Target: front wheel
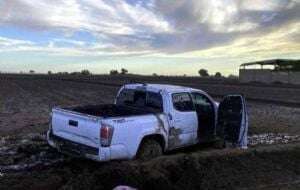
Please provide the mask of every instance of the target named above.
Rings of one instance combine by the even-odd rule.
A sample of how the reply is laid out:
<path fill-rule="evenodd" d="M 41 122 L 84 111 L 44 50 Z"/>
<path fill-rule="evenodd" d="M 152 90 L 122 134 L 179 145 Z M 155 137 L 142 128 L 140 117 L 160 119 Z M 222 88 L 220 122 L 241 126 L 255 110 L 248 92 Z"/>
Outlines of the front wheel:
<path fill-rule="evenodd" d="M 144 140 L 140 146 L 140 147 L 137 154 L 137 158 L 138 160 L 142 160 L 144 161 L 149 160 L 162 155 L 163 151 L 161 146 L 160 143 L 155 140 L 151 139 L 148 139 Z"/>

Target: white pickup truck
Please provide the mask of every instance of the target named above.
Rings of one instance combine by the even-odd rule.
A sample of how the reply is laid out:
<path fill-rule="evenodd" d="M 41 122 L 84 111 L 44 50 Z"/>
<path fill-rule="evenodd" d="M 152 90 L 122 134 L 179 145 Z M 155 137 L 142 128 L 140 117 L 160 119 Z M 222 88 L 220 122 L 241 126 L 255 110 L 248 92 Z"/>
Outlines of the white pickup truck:
<path fill-rule="evenodd" d="M 53 108 L 51 115 L 50 127 L 47 133 L 47 139 L 49 144 L 63 153 L 87 158 L 99 161 L 106 161 L 118 159 L 131 159 L 136 158 L 144 160 L 159 156 L 167 151 L 192 145 L 202 142 L 212 140 L 218 137 L 237 144 L 237 146 L 246 147 L 247 143 L 243 137 L 247 132 L 248 118 L 244 98 L 240 95 L 232 95 L 226 96 L 220 104 L 216 102 L 206 93 L 200 90 L 191 88 L 171 85 L 149 84 L 129 84 L 123 86 L 118 93 L 114 104 L 90 105 L 78 107 L 60 108 Z"/>

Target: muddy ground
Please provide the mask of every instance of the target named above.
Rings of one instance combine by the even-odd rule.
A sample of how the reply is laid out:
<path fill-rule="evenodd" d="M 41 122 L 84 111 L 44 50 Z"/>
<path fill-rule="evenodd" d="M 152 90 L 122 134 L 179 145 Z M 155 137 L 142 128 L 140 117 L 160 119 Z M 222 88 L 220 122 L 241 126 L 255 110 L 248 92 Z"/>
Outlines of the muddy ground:
<path fill-rule="evenodd" d="M 183 150 L 174 151 L 169 154 L 147 162 L 133 161 L 115 161 L 104 163 L 100 163 L 87 160 L 70 158 L 57 153 L 47 146 L 41 135 L 27 135 L 27 137 L 23 137 L 12 139 L 2 139 L 2 145 L 7 148 L 9 155 L 0 152 L 1 157 L 0 162 L 2 169 L 0 176 L 0 189 L 111 189 L 118 185 L 128 185 L 140 189 L 261 189 L 265 190 L 270 189 L 300 189 L 300 145 L 299 138 L 284 145 L 278 144 L 266 145 L 264 141 L 260 144 L 252 144 L 248 150 L 226 149 L 220 150 L 212 148 L 209 144 L 205 145 L 191 147 Z"/>
<path fill-rule="evenodd" d="M 197 146 L 183 151 L 175 151 L 170 154 L 151 161 L 142 163 L 137 161 L 118 161 L 106 163 L 96 163 L 91 161 L 71 158 L 62 155 L 47 146 L 44 135 L 48 125 L 48 118 L 49 112 L 53 106 L 63 106 L 102 103 L 111 103 L 119 87 L 114 86 L 66 81 L 30 80 L 0 80 L 0 189 L 110 189 L 119 184 L 128 185 L 141 189 L 300 189 L 300 108 L 250 101 L 248 103 L 250 119 L 250 135 L 249 140 L 251 147 L 248 151 L 232 150 L 217 150 L 208 145 Z M 281 90 L 274 98 L 278 100 L 285 100 L 290 97 L 297 102 L 298 89 L 288 88 L 288 91 Z M 218 91 L 218 93 L 232 91 L 232 85 L 230 88 L 225 85 L 221 88 L 219 83 L 218 86 L 207 90 L 213 93 Z M 274 93 L 274 88 L 268 86 L 263 92 L 256 92 L 262 97 Z M 248 88 L 250 96 L 253 92 L 253 86 Z M 247 92 L 247 86 L 243 85 L 242 90 Z M 120 83 L 120 80 L 113 81 L 106 79 L 110 82 Z"/>

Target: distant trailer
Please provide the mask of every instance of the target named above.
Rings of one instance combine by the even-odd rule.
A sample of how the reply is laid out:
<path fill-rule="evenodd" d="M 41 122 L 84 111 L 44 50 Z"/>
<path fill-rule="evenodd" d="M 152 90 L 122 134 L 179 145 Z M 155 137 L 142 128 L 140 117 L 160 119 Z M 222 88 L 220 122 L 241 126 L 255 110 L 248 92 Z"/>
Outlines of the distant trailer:
<path fill-rule="evenodd" d="M 239 74 L 239 78 L 240 82 L 245 83 L 250 82 L 273 83 L 280 83 L 293 84 L 300 85 L 300 60 L 277 59 L 273 59 L 275 60 L 269 60 L 247 63 L 245 63 L 240 65 Z"/>

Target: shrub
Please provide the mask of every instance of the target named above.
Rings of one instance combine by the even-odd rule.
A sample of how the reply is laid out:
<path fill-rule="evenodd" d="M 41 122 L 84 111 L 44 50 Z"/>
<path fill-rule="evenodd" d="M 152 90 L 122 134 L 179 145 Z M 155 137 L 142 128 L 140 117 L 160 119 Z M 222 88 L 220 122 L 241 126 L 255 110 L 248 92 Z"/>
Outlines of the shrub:
<path fill-rule="evenodd" d="M 205 69 L 200 69 L 198 72 L 201 77 L 208 77 L 209 75 L 207 70 Z"/>

